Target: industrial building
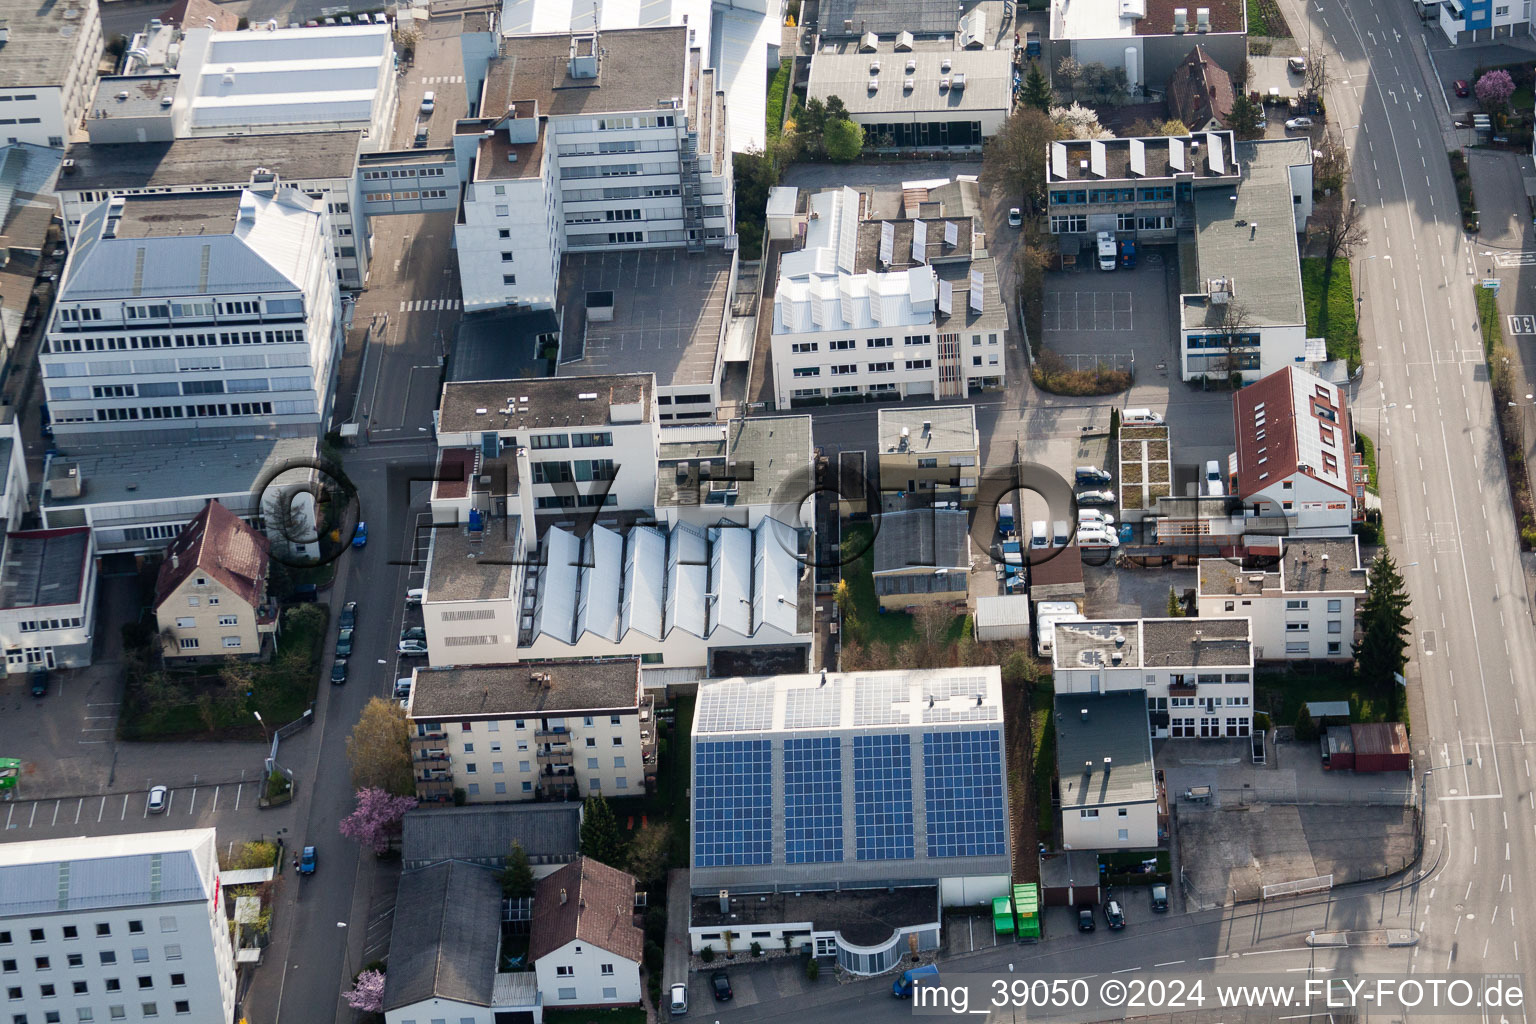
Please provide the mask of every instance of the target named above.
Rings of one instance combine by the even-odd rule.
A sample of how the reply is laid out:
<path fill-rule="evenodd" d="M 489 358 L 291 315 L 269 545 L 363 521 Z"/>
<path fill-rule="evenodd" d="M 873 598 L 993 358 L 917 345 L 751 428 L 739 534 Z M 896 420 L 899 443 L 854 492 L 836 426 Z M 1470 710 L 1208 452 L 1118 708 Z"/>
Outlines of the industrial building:
<path fill-rule="evenodd" d="M 4 108 L 0 123 L 0 143 L 25 143 L 61 149 L 78 126 L 95 89 L 104 44 L 98 0 L 66 0 L 42 6 L 9 0 L 0 4 L 0 102 Z"/>
<path fill-rule="evenodd" d="M 1098 3 L 1084 3 L 1079 0 L 1051 0 L 1046 66 L 1057 68 L 1063 58 L 1070 56 L 1082 64 L 1097 63 L 1124 70 L 1132 95 L 1161 88 L 1187 53 L 1195 39 L 1224 67 L 1235 68 L 1247 58 L 1247 12 L 1243 0 L 1199 0 L 1191 5 L 1184 0 L 1108 0 Z"/>

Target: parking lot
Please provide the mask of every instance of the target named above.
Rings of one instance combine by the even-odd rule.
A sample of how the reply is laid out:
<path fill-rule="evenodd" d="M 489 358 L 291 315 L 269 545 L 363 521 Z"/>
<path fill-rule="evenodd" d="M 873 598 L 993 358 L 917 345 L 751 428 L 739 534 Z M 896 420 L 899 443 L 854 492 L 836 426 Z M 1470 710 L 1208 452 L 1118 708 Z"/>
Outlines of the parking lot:
<path fill-rule="evenodd" d="M 1169 303 L 1172 256 L 1163 246 L 1144 249 L 1136 267 L 1104 272 L 1086 263 L 1075 269 L 1048 273 L 1044 279 L 1042 327 L 1045 345 L 1071 363 L 1087 367 L 1100 361 L 1122 369 L 1130 369 L 1134 363 L 1149 371 L 1155 364 L 1175 361 Z"/>
<path fill-rule="evenodd" d="M 276 834 L 293 822 L 292 804 L 262 812 L 258 805 L 261 797 L 260 766 L 248 772 L 250 780 L 208 785 L 190 784 L 169 789 L 166 810 L 155 814 L 149 810 L 148 789 L 97 796 L 15 800 L 0 805 L 0 821 L 5 841 L 59 838 L 65 836 L 93 836 L 217 826 L 222 835 L 237 837 Z M 25 781 L 20 788 L 25 797 Z"/>

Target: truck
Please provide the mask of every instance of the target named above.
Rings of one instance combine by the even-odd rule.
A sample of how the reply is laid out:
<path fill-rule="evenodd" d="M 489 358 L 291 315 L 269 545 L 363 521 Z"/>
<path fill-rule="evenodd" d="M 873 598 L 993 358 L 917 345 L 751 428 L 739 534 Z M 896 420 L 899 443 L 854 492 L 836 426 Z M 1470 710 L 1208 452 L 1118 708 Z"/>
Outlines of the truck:
<path fill-rule="evenodd" d="M 1005 536 L 1014 532 L 1017 527 L 1014 512 L 1014 507 L 1012 503 L 1000 503 L 998 507 L 997 526 L 998 531 Z"/>
<path fill-rule="evenodd" d="M 1025 55 L 1027 59 L 1038 59 L 1042 56 L 1041 41 L 1040 33 L 1035 31 L 1026 32 Z"/>
<path fill-rule="evenodd" d="M 1136 264 L 1136 249 L 1134 241 L 1127 239 L 1119 242 L 1119 248 L 1120 266 L 1127 269 L 1134 268 Z"/>
<path fill-rule="evenodd" d="M 1098 232 L 1097 237 L 1097 249 L 1099 269 L 1103 271 L 1114 271 L 1117 266 L 1117 247 L 1114 235 L 1110 232 Z"/>

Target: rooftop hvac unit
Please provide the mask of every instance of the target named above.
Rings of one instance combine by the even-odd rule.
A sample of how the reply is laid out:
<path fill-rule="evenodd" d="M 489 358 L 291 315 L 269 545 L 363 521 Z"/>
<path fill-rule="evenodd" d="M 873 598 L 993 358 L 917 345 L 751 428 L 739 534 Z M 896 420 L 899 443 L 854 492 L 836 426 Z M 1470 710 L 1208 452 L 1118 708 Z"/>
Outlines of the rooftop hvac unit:
<path fill-rule="evenodd" d="M 949 77 L 945 77 L 940 80 L 939 86 L 940 92 L 947 90 L 951 87 L 951 80 Z"/>
<path fill-rule="evenodd" d="M 868 83 L 868 90 L 870 93 L 874 93 L 878 91 L 879 84 L 877 79 L 871 79 Z"/>
<path fill-rule="evenodd" d="M 950 58 L 946 57 L 941 60 L 941 71 L 947 74 L 952 69 L 952 62 Z"/>
<path fill-rule="evenodd" d="M 907 74 L 911 74 L 915 72 L 916 67 L 916 63 L 914 59 L 907 59 L 905 66 L 905 70 Z"/>
<path fill-rule="evenodd" d="M 914 89 L 914 80 L 911 76 L 904 79 L 903 87 L 905 91 L 909 92 Z"/>
<path fill-rule="evenodd" d="M 868 67 L 871 74 L 878 74 L 880 70 L 880 64 L 878 60 L 873 60 Z"/>
<path fill-rule="evenodd" d="M 957 91 L 961 91 L 965 88 L 966 80 L 965 73 L 955 73 L 952 78 L 952 88 Z"/>

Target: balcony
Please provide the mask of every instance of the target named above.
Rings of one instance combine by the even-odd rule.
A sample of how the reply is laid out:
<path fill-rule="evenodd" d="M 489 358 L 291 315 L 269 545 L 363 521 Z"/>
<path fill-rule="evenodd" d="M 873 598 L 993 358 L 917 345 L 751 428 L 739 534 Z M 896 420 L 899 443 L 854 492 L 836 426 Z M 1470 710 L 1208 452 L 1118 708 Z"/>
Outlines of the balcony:
<path fill-rule="evenodd" d="M 426 801 L 452 800 L 454 787 L 452 774 L 444 770 L 433 770 L 429 772 L 418 772 L 415 782 L 418 799 Z"/>
<path fill-rule="evenodd" d="M 551 766 L 572 766 L 574 757 L 572 749 L 569 744 L 549 744 L 536 749 L 536 760 L 540 765 Z"/>
<path fill-rule="evenodd" d="M 1198 687 L 1196 683 L 1190 682 L 1174 682 L 1170 681 L 1168 688 L 1168 695 L 1171 697 L 1192 697 L 1196 696 Z"/>
<path fill-rule="evenodd" d="M 561 728 L 557 729 L 537 729 L 534 734 L 536 739 L 545 740 L 558 740 L 562 742 L 568 742 L 571 734 L 568 729 Z"/>
<path fill-rule="evenodd" d="M 447 738 L 446 733 L 437 732 L 422 736 L 411 736 L 410 741 L 410 750 L 413 761 L 447 761 L 449 756 L 447 749 Z"/>

